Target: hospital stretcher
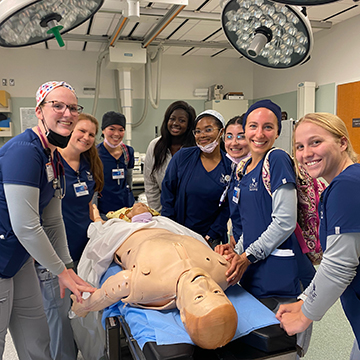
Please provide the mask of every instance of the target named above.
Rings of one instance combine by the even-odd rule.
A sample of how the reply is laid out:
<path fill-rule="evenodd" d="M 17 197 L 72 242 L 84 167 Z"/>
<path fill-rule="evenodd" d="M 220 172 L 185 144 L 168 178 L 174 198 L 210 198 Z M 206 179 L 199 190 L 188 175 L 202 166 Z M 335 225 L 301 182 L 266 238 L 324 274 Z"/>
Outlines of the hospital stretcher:
<path fill-rule="evenodd" d="M 118 307 L 121 312 L 106 310 L 104 312 L 104 319 L 106 327 L 106 351 L 108 360 L 118 360 L 129 359 L 129 353 L 134 360 L 183 360 L 222 359 L 226 360 L 265 359 L 287 360 L 296 359 L 296 336 L 289 337 L 281 328 L 278 323 L 270 322 L 269 325 L 258 328 L 232 341 L 224 347 L 213 350 L 205 350 L 187 342 L 175 341 L 171 344 L 158 344 L 150 338 L 145 335 L 139 335 L 139 328 L 144 327 L 141 322 L 141 317 L 139 327 L 134 317 L 138 316 L 135 312 L 123 313 L 124 305 Z M 276 299 L 267 299 L 262 303 L 272 310 L 276 304 Z M 264 307 L 265 314 L 270 311 L 260 304 L 260 313 Z M 130 311 L 137 311 L 142 312 L 141 310 L 132 308 Z M 153 314 L 154 310 L 144 310 L 149 311 Z M 140 337 L 145 336 L 145 340 Z M 127 357 L 123 354 L 128 354 Z"/>
<path fill-rule="evenodd" d="M 234 360 L 249 360 L 262 359 L 285 360 L 296 359 L 296 341 L 295 337 L 288 337 L 278 325 L 271 325 L 267 327 L 256 330 L 245 336 L 231 342 L 223 348 L 219 348 L 215 350 L 205 350 L 190 344 L 158 345 L 154 342 L 149 342 L 145 344 L 142 351 L 133 336 L 126 322 L 122 316 L 106 318 L 106 353 L 109 360 L 120 360 L 124 359 L 124 354 L 130 354 L 134 360 L 204 360 L 223 359 Z"/>

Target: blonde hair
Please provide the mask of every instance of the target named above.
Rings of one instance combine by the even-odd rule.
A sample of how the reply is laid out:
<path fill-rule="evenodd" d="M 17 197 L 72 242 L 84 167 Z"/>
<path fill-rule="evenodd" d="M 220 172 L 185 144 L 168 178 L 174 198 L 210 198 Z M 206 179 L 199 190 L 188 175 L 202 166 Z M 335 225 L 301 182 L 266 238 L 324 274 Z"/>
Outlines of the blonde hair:
<path fill-rule="evenodd" d="M 90 164 L 90 170 L 94 177 L 95 185 L 95 192 L 99 192 L 103 189 L 104 183 L 103 165 L 97 151 L 95 141 L 90 149 L 84 152 L 83 154 Z M 98 133 L 99 125 L 97 119 L 93 116 L 89 114 L 85 113 L 80 113 L 77 121 L 84 120 L 88 120 L 95 124 L 96 130 L 96 134 Z"/>
<path fill-rule="evenodd" d="M 350 140 L 349 134 L 345 124 L 338 116 L 328 113 L 319 112 L 317 113 L 311 113 L 307 114 L 300 119 L 295 125 L 293 133 L 292 146 L 293 144 L 293 154 L 295 161 L 296 170 L 299 170 L 298 163 L 296 159 L 295 134 L 297 128 L 301 123 L 305 122 L 309 122 L 319 126 L 331 133 L 336 140 L 339 141 L 343 138 L 346 138 L 347 142 L 347 147 L 345 151 L 349 157 L 354 163 L 358 162 L 358 154 L 354 150 Z"/>

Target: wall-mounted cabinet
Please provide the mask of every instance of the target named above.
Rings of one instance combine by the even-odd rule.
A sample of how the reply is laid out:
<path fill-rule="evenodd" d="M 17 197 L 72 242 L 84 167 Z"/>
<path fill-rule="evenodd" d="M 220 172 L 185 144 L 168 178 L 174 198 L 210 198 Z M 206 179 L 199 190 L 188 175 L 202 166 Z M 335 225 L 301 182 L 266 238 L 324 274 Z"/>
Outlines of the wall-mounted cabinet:
<path fill-rule="evenodd" d="M 12 112 L 11 105 L 11 98 L 9 93 L 1 89 L 0 94 L 0 113 L 4 114 L 9 118 L 10 113 Z M 12 122 L 7 120 L 1 121 L 0 122 L 0 137 L 12 137 L 13 133 Z"/>
<path fill-rule="evenodd" d="M 233 99 L 235 100 L 216 100 L 206 101 L 205 104 L 205 110 L 211 109 L 217 111 L 224 117 L 225 121 L 226 122 L 232 118 L 233 117 L 239 115 L 241 115 L 247 111 L 248 107 L 248 100 L 237 100 Z"/>

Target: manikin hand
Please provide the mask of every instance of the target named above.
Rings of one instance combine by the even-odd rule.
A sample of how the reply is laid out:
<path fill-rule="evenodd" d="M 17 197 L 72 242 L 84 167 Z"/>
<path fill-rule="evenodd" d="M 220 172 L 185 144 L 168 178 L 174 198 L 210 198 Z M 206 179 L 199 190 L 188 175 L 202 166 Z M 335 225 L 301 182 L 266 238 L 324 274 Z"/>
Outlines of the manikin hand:
<path fill-rule="evenodd" d="M 71 309 L 77 316 L 82 317 L 86 317 L 89 312 L 89 311 L 85 309 L 85 306 L 83 302 L 78 302 L 77 303 L 76 298 L 74 295 L 70 295 L 71 299 L 73 300 Z"/>
<path fill-rule="evenodd" d="M 243 275 L 247 268 L 251 263 L 247 258 L 245 253 L 238 255 L 233 249 L 230 244 L 222 244 L 224 245 L 219 245 L 215 248 L 215 252 L 216 252 L 224 256 L 227 261 L 231 263 L 231 267 L 227 270 L 226 274 L 229 285 L 234 285 L 238 283 Z"/>
<path fill-rule="evenodd" d="M 100 213 L 96 205 L 94 204 L 92 204 L 92 209 L 94 220 L 94 222 L 101 222 L 103 224 L 106 222 L 101 218 Z"/>
<path fill-rule="evenodd" d="M 302 312 L 301 308 L 303 301 L 301 300 L 295 303 L 281 305 L 275 317 L 281 322 L 280 326 L 291 336 L 301 332 L 305 331 L 312 322 L 312 320 L 308 319 Z"/>
<path fill-rule="evenodd" d="M 62 273 L 59 274 L 58 277 L 60 289 L 60 297 L 64 299 L 65 293 L 65 289 L 67 288 L 75 295 L 78 302 L 82 302 L 81 292 L 88 292 L 93 293 L 96 289 L 91 286 L 83 280 L 71 269 L 67 269 L 65 268 Z"/>

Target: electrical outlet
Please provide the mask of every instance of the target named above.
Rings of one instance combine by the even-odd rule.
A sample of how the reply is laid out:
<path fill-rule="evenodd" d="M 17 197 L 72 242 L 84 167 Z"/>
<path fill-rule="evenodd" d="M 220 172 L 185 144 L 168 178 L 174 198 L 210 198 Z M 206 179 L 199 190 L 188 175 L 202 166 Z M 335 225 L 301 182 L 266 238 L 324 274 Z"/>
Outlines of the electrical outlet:
<path fill-rule="evenodd" d="M 2 86 L 7 86 L 7 79 L 2 79 Z"/>
<path fill-rule="evenodd" d="M 11 86 L 15 86 L 15 79 L 9 79 L 9 85 Z"/>

